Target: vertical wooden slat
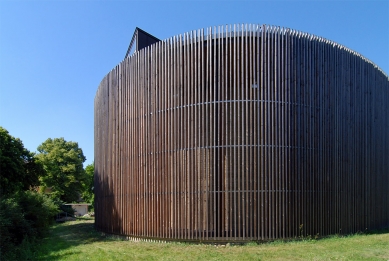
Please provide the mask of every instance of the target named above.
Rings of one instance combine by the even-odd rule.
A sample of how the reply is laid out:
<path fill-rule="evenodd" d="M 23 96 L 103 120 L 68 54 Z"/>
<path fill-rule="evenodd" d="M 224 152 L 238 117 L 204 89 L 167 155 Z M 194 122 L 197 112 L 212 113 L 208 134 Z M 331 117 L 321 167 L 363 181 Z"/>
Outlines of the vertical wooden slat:
<path fill-rule="evenodd" d="M 325 39 L 290 29 L 263 25 L 239 24 L 198 30 L 163 41 L 141 50 L 128 57 L 104 77 L 99 86 L 94 100 L 95 140 L 95 227 L 103 232 L 145 238 L 204 241 L 239 241 L 276 239 L 318 234 L 322 236 L 337 233 L 350 233 L 387 226 L 389 221 L 389 194 L 389 160 L 389 117 L 389 83 L 388 76 L 370 61 L 345 47 Z"/>

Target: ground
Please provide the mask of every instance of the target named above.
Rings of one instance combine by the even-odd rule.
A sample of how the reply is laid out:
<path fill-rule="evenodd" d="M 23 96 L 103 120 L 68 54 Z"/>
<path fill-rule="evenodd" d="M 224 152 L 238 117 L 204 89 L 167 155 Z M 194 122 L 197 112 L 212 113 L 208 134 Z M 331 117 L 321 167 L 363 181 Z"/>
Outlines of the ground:
<path fill-rule="evenodd" d="M 264 244 L 250 243 L 243 245 L 221 245 L 178 243 L 134 242 L 106 236 L 102 233 L 95 231 L 93 225 L 94 219 L 70 221 L 54 225 L 47 236 L 37 244 L 31 247 L 27 254 L 31 260 L 143 260 L 232 260 L 389 260 L 389 229 L 372 233 L 359 234 L 342 237 L 336 236 L 318 240 L 306 238 L 287 242 L 278 241 Z"/>

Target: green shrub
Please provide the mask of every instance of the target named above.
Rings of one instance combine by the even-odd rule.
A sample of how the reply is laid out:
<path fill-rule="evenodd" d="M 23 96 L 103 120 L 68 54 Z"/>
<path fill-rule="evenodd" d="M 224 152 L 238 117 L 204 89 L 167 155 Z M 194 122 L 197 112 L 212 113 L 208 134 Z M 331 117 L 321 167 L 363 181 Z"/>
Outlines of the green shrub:
<path fill-rule="evenodd" d="M 8 252 L 13 246 L 21 243 L 25 234 L 30 232 L 31 227 L 28 221 L 24 217 L 23 211 L 18 202 L 16 198 L 6 198 L 2 197 L 0 200 L 0 250 L 0 254 Z"/>
<path fill-rule="evenodd" d="M 54 221 L 54 217 L 58 212 L 58 208 L 50 198 L 45 195 L 30 191 L 26 191 L 19 194 L 19 203 L 22 208 L 24 212 L 24 218 L 30 223 L 32 230 L 32 234 L 28 236 L 41 236 L 52 223 Z"/>
<path fill-rule="evenodd" d="M 31 191 L 25 191 L 16 193 L 10 196 L 0 198 L 0 230 L 1 234 L 0 239 L 0 255 L 6 254 L 12 250 L 16 246 L 20 245 L 27 237 L 32 240 L 43 235 L 47 230 L 49 226 L 53 221 L 55 216 L 58 212 L 58 208 L 51 199 L 44 195 Z"/>
<path fill-rule="evenodd" d="M 58 216 L 56 217 L 73 216 L 74 216 L 75 210 L 69 205 L 65 205 L 66 203 L 58 198 L 52 198 L 52 199 L 54 203 L 58 208 Z"/>

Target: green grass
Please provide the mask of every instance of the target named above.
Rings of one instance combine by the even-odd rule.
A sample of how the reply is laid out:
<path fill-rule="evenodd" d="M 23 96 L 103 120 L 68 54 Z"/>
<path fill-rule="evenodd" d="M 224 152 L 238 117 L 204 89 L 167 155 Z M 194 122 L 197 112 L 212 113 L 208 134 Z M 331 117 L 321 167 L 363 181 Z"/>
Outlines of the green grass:
<path fill-rule="evenodd" d="M 51 229 L 47 237 L 31 247 L 27 252 L 30 260 L 99 260 L 103 261 L 114 260 L 239 260 L 389 260 L 389 230 L 382 231 L 378 233 L 353 235 L 344 237 L 335 236 L 319 240 L 308 240 L 284 242 L 280 241 L 262 244 L 250 243 L 243 245 L 220 246 L 201 244 L 177 243 L 133 242 L 106 237 L 100 233 L 95 231 L 93 227 L 94 220 L 77 220 L 55 225 Z"/>

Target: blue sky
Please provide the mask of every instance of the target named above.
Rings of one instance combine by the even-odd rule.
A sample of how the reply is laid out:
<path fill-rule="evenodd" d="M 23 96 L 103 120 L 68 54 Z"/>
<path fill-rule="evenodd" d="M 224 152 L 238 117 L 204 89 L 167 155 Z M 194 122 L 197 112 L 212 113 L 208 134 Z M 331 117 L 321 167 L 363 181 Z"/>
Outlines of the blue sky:
<path fill-rule="evenodd" d="M 33 151 L 46 139 L 63 137 L 67 140 L 78 142 L 87 158 L 86 164 L 93 162 L 94 132 L 93 105 L 95 93 L 102 78 L 123 59 L 136 26 L 162 39 L 193 30 L 218 25 L 240 23 L 252 23 L 277 25 L 299 30 L 327 38 L 358 52 L 378 65 L 385 73 L 389 75 L 389 1 L 195 1 L 81 1 L 14 1 L 0 0 L 0 125 L 8 130 L 10 134 L 21 139 L 28 150 Z"/>

